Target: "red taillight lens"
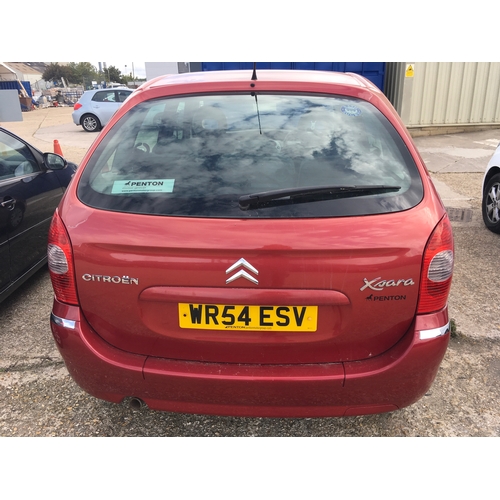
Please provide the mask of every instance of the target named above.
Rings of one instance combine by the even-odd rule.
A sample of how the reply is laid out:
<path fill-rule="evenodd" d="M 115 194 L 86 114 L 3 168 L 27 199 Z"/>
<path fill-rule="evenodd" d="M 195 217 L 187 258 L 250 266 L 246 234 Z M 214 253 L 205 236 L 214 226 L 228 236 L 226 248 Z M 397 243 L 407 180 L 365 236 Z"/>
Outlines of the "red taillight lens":
<path fill-rule="evenodd" d="M 450 290 L 453 270 L 454 258 L 454 249 L 451 225 L 447 215 L 446 214 L 434 230 L 427 244 L 424 255 L 420 287 L 420 293 L 417 313 L 421 314 L 425 314 L 438 311 L 445 307 Z"/>
<path fill-rule="evenodd" d="M 74 109 L 75 111 L 81 108 L 82 106 L 78 101 L 76 104 L 75 102 Z"/>
<path fill-rule="evenodd" d="M 74 272 L 73 256 L 71 244 L 66 230 L 56 210 L 53 217 L 49 231 L 48 244 L 48 263 L 52 284 L 56 298 L 61 302 L 74 305 L 78 305 L 78 301 L 76 289 L 76 282 Z"/>

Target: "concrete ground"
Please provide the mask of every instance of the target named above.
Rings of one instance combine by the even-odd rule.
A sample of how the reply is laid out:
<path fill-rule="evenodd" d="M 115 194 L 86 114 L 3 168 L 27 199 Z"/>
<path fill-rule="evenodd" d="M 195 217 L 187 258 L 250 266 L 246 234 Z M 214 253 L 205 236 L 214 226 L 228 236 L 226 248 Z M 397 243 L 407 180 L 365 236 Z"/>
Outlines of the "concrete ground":
<path fill-rule="evenodd" d="M 22 113 L 23 122 L 2 122 L 0 125 L 23 138 L 44 152 L 54 151 L 54 140 L 58 140 L 65 158 L 70 161 L 79 164 L 87 150 L 98 134 L 85 132 L 81 126 L 76 126 L 73 122 L 71 116 L 74 108 L 66 107 L 50 107 Z"/>
<path fill-rule="evenodd" d="M 499 319 L 500 289 L 496 282 L 500 237 L 484 228 L 481 215 L 481 182 L 485 167 L 500 139 L 500 129 L 480 132 L 415 137 L 415 141 L 452 220 L 455 242 L 455 270 L 448 308 L 456 330 L 435 381 L 427 394 L 411 407 L 387 414 L 339 419 L 277 419 L 220 417 L 153 412 L 145 409 L 131 413 L 126 404 L 116 405 L 95 399 L 83 392 L 70 378 L 56 348 L 48 325 L 52 296 L 48 272 L 43 270 L 0 305 L 0 436 L 335 436 L 500 436 L 500 323 Z M 4 127 L 20 135 L 44 151 L 53 151 L 53 141 L 57 138 L 66 159 L 79 163 L 96 136 L 73 124 L 71 118 L 72 108 L 49 108 L 23 113 L 23 122 L 1 123 Z"/>

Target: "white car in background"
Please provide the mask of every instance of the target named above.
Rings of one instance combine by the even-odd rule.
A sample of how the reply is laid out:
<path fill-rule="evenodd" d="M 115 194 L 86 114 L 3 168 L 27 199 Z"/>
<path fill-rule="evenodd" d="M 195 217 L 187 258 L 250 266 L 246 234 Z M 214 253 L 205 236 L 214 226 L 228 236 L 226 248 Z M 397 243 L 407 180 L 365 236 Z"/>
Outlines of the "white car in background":
<path fill-rule="evenodd" d="M 77 125 L 81 125 L 86 132 L 95 132 L 99 131 L 106 125 L 113 115 L 120 107 L 133 90 L 126 87 L 111 88 L 91 90 L 84 93 L 74 106 L 74 110 L 72 114 L 73 122 Z"/>
<path fill-rule="evenodd" d="M 500 143 L 489 162 L 483 179 L 482 192 L 482 210 L 483 220 L 487 228 L 494 233 L 500 233 Z"/>

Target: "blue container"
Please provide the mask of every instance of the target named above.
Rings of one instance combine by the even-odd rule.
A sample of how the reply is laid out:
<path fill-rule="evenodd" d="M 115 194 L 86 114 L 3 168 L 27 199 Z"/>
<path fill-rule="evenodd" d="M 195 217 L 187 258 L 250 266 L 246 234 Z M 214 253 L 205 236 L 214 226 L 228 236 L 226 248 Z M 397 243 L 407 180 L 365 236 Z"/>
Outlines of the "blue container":
<path fill-rule="evenodd" d="M 256 62 L 257 69 L 289 69 L 312 70 L 327 71 L 350 72 L 362 75 L 368 79 L 383 91 L 384 84 L 385 62 Z M 253 62 L 201 62 L 201 71 L 235 70 L 248 69 L 253 69 Z"/>
<path fill-rule="evenodd" d="M 21 87 L 18 81 L 0 81 L 0 90 L 19 90 L 22 88 Z M 32 97 L 32 92 L 30 82 L 26 81 L 21 82 L 29 97 Z"/>

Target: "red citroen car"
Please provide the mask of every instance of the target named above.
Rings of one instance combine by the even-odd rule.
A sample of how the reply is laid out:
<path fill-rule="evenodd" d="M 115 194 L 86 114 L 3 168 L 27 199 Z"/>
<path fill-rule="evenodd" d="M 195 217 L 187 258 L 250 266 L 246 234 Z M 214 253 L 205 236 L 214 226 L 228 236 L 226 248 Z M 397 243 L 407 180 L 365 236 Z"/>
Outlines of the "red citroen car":
<path fill-rule="evenodd" d="M 452 278 L 454 253 L 451 224 L 424 164 L 400 118 L 380 90 L 363 77 L 353 74 L 270 70 L 195 73 L 162 77 L 149 81 L 131 95 L 92 144 L 53 218 L 48 244 L 48 260 L 55 296 L 51 318 L 52 333 L 70 374 L 83 389 L 98 398 L 117 403 L 125 399 L 164 411 L 243 416 L 310 417 L 357 415 L 392 411 L 414 403 L 430 388 L 450 339 L 447 300 Z"/>

